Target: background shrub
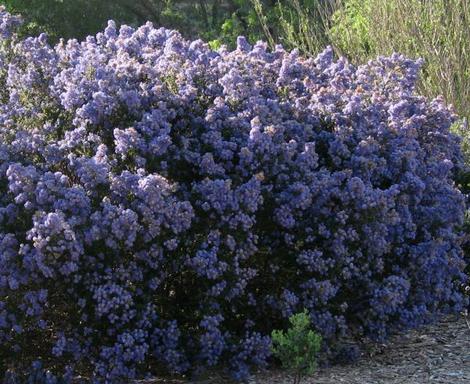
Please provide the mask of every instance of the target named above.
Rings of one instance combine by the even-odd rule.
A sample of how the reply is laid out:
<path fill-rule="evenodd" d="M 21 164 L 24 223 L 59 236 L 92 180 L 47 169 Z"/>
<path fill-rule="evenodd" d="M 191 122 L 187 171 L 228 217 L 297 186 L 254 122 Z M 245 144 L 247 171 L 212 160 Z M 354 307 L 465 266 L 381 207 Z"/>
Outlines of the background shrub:
<path fill-rule="evenodd" d="M 120 23 L 126 23 L 132 25 L 140 25 L 148 21 L 153 21 L 156 25 L 180 29 L 187 36 L 199 36 L 209 40 L 218 39 L 233 44 L 233 32 L 242 30 L 251 35 L 262 31 L 257 22 L 256 13 L 249 6 L 250 0 L 210 0 L 198 1 L 176 0 L 2 0 L 8 11 L 23 14 L 26 20 L 24 28 L 27 32 L 39 32 L 46 31 L 55 40 L 61 38 L 84 38 L 90 34 L 94 34 L 103 29 L 109 19 L 113 19 Z M 275 0 L 264 2 L 274 4 Z"/>
<path fill-rule="evenodd" d="M 21 39 L 10 33 L 19 21 L 2 11 L 0 69 L 0 355 L 3 370 L 20 371 L 37 359 L 54 375 L 72 367 L 97 379 L 117 382 L 146 373 L 195 371 L 220 365 L 230 366 L 236 379 L 247 377 L 249 365 L 265 366 L 271 350 L 270 331 L 284 327 L 290 315 L 306 307 L 313 325 L 325 342 L 324 355 L 332 359 L 341 348 L 341 340 L 368 337 L 381 341 L 394 331 L 420 325 L 443 312 L 458 311 L 466 304 L 459 287 L 464 280 L 464 263 L 458 230 L 463 218 L 463 198 L 451 179 L 460 168 L 459 142 L 448 130 L 455 118 L 440 98 L 430 101 L 414 93 L 420 63 L 395 54 L 355 68 L 344 59 L 334 60 L 331 48 L 312 60 L 278 47 L 271 53 L 261 41 L 252 48 L 244 38 L 238 38 L 235 51 L 209 49 L 201 40 L 187 42 L 177 32 L 145 25 L 136 30 L 110 22 L 104 31 L 81 42 L 71 40 L 50 46 L 45 35 Z"/>
<path fill-rule="evenodd" d="M 289 48 L 297 47 L 301 50 L 316 54 L 323 50 L 329 40 L 327 29 L 332 14 L 339 6 L 341 0 L 200 0 L 196 1 L 184 0 L 3 0 L 8 12 L 24 14 L 25 22 L 19 34 L 26 35 L 37 34 L 47 31 L 50 41 L 56 42 L 61 38 L 84 38 L 88 35 L 95 34 L 103 29 L 109 19 L 115 20 L 118 25 L 124 23 L 133 26 L 139 26 L 150 21 L 159 26 L 178 30 L 182 35 L 193 39 L 197 37 L 209 42 L 212 47 L 219 47 L 224 44 L 234 49 L 237 36 L 244 35 L 251 43 L 261 39 L 268 41 L 271 48 L 278 42 Z"/>
<path fill-rule="evenodd" d="M 83 38 L 90 34 L 95 34 L 106 26 L 107 20 L 112 19 L 117 22 L 137 26 L 149 21 L 159 26 L 177 29 L 185 36 L 193 38 L 197 36 L 215 44 L 226 44 L 233 48 L 238 35 L 243 34 L 251 41 L 256 41 L 264 37 L 278 41 L 284 33 L 285 21 L 295 25 L 299 20 L 298 7 L 310 9 L 308 16 L 317 15 L 316 11 L 324 4 L 328 4 L 332 0 L 298 0 L 294 2 L 283 0 L 202 0 L 195 1 L 184 0 L 4 0 L 3 3 L 10 12 L 23 14 L 26 20 L 21 33 L 39 33 L 45 30 L 54 41 L 60 38 Z M 316 28 L 314 24 L 309 28 Z"/>

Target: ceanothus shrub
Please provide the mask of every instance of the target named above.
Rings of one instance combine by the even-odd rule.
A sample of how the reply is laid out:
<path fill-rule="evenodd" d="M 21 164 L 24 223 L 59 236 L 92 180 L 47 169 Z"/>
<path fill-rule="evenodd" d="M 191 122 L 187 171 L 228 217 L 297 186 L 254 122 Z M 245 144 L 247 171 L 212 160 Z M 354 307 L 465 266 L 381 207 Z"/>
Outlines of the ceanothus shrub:
<path fill-rule="evenodd" d="M 57 375 L 73 368 L 98 382 L 119 382 L 150 373 L 200 371 L 209 367 L 230 367 L 236 379 L 247 377 L 250 365 L 264 366 L 270 354 L 270 332 L 284 327 L 290 315 L 307 308 L 313 327 L 325 340 L 323 356 L 345 355 L 342 340 L 384 339 L 392 332 L 420 325 L 442 313 L 461 310 L 466 303 L 459 289 L 466 277 L 458 230 L 463 221 L 464 200 L 452 180 L 462 161 L 457 140 L 448 130 L 455 117 L 440 99 L 429 101 L 413 93 L 420 63 L 395 54 L 355 68 L 342 59 L 335 61 L 329 48 L 313 60 L 278 47 L 271 53 L 261 41 L 253 47 L 240 37 L 236 51 L 212 51 L 203 41 L 186 42 L 177 32 L 145 25 L 135 30 L 124 25 L 118 31 L 112 21 L 103 32 L 82 42 L 70 39 L 51 48 L 45 35 L 21 39 L 10 31 L 19 21 L 2 11 L 0 69 L 0 359 L 3 371 L 22 370 L 38 361 Z"/>

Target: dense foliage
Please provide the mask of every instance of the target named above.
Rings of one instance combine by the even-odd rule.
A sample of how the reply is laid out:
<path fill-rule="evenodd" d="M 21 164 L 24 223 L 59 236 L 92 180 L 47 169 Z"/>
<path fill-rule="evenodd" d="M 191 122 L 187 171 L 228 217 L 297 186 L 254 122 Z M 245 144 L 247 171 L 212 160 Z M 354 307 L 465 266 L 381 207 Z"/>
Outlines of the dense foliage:
<path fill-rule="evenodd" d="M 457 230 L 463 220 L 464 200 L 451 179 L 461 162 L 457 139 L 448 131 L 454 117 L 440 99 L 429 101 L 413 94 L 420 63 L 394 54 L 355 68 L 342 59 L 334 60 L 331 48 L 312 60 L 278 47 L 270 53 L 263 42 L 251 47 L 244 38 L 238 38 L 236 51 L 211 50 L 201 41 L 186 42 L 177 32 L 145 25 L 136 30 L 110 22 L 104 31 L 81 42 L 72 40 L 50 47 L 45 36 L 21 39 L 10 32 L 20 22 L 2 11 L 0 71 L 0 368 L 19 371 L 37 360 L 56 373 L 71 368 L 111 383 L 145 373 L 197 371 L 222 364 L 230 367 L 236 379 L 246 377 L 250 365 L 264 366 L 271 351 L 270 332 L 285 326 L 290 315 L 306 307 L 314 328 L 324 338 L 324 356 L 344 355 L 340 340 L 367 337 L 382 340 L 393 331 L 420 325 L 442 312 L 461 310 L 466 301 L 458 288 L 464 280 L 464 263 Z"/>

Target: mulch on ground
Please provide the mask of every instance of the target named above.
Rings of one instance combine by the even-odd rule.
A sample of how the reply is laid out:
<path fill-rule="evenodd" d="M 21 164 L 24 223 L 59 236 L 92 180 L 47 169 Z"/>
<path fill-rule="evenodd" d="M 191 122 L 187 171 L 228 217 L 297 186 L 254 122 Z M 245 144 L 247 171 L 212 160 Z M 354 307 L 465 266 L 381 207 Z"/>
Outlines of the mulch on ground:
<path fill-rule="evenodd" d="M 302 381 L 306 384 L 335 384 L 339 383 L 356 384 L 461 384 L 470 384 L 470 330 L 463 316 L 449 316 L 434 324 L 410 332 L 406 334 L 393 337 L 387 345 L 376 347 L 371 356 L 365 356 L 352 365 L 335 366 L 320 370 L 313 376 Z M 287 375 L 279 372 L 261 375 L 253 378 L 249 383 L 256 384 L 272 384 L 289 383 L 293 382 Z"/>

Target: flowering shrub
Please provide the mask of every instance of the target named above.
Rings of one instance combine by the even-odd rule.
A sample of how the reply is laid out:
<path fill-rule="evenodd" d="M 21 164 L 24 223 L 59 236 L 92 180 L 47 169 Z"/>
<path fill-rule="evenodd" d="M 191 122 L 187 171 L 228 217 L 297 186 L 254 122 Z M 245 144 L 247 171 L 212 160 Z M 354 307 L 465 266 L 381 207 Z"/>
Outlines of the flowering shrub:
<path fill-rule="evenodd" d="M 180 372 L 229 365 L 237 379 L 245 378 L 251 365 L 265 366 L 271 350 L 270 331 L 284 327 L 291 315 L 306 307 L 313 325 L 327 346 L 323 354 L 334 357 L 340 338 L 363 337 L 382 339 L 393 331 L 419 325 L 442 312 L 460 310 L 466 303 L 458 288 L 464 279 L 464 262 L 456 229 L 462 222 L 464 203 L 451 178 L 461 165 L 457 139 L 448 131 L 454 117 L 439 99 L 430 102 L 412 93 L 420 63 L 395 55 L 355 68 L 342 59 L 334 62 L 331 48 L 311 60 L 279 48 L 270 53 L 263 42 L 252 47 L 241 37 L 235 51 L 212 51 L 201 41 L 187 42 L 176 32 L 145 25 L 136 30 L 110 22 L 104 32 L 80 42 L 72 40 L 50 47 L 44 35 L 20 39 L 9 33 L 18 20 L 1 13 L 0 110 L 0 361 L 4 370 L 19 370 L 37 360 L 58 375 L 73 366 L 100 381 L 114 382 L 160 371 Z"/>

